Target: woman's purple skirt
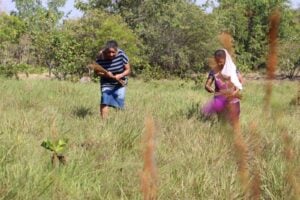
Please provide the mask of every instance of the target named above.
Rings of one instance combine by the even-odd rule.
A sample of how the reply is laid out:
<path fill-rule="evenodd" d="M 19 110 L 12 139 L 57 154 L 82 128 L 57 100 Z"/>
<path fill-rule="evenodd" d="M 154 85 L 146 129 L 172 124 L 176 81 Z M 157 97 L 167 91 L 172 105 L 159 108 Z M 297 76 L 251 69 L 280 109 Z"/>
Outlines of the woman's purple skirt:
<path fill-rule="evenodd" d="M 240 102 L 238 101 L 234 102 L 236 101 L 227 102 L 229 101 L 223 96 L 214 96 L 214 98 L 206 104 L 204 106 L 202 109 L 202 112 L 204 116 L 208 117 L 214 114 L 217 114 L 224 117 L 228 120 L 232 122 L 237 119 L 239 118 L 240 112 Z"/>
<path fill-rule="evenodd" d="M 204 108 L 203 106 L 202 111 L 205 116 L 209 116 L 215 113 L 219 113 L 223 111 L 226 107 L 227 102 L 226 97 L 222 96 L 214 96 L 214 97 L 211 101 L 204 105 Z"/>

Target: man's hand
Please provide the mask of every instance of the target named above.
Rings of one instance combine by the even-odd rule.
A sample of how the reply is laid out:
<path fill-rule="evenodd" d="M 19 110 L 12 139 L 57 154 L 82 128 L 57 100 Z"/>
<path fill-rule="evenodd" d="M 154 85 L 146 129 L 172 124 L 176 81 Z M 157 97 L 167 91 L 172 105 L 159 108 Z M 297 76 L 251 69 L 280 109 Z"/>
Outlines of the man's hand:
<path fill-rule="evenodd" d="M 123 75 L 121 74 L 117 74 L 114 76 L 117 81 L 118 81 L 122 80 L 120 79 L 123 78 Z"/>
<path fill-rule="evenodd" d="M 108 71 L 106 74 L 107 77 L 112 79 L 116 79 L 116 77 L 111 73 L 113 72 Z"/>

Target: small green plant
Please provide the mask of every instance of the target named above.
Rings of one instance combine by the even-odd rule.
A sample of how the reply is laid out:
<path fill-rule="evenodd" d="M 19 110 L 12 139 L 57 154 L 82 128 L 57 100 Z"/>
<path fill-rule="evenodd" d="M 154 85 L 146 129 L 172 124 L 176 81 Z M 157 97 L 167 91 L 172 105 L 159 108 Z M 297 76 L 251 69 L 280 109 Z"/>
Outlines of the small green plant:
<path fill-rule="evenodd" d="M 66 163 L 66 157 L 62 154 L 64 151 L 67 144 L 67 140 L 65 139 L 60 139 L 56 141 L 51 141 L 48 139 L 44 141 L 43 141 L 41 145 L 43 147 L 48 150 L 52 151 L 53 153 L 51 157 L 51 162 L 53 166 L 57 166 L 58 163 L 61 164 L 65 165 Z"/>

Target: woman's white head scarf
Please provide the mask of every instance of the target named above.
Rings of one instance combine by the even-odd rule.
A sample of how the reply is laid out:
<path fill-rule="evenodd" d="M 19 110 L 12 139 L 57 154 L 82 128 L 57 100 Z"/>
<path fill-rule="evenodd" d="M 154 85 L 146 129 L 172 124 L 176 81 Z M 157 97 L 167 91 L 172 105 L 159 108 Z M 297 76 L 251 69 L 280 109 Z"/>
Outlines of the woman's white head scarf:
<path fill-rule="evenodd" d="M 221 72 L 221 74 L 225 76 L 230 77 L 230 79 L 234 86 L 239 89 L 242 90 L 242 85 L 238 78 L 237 73 L 237 71 L 236 66 L 232 60 L 231 56 L 230 55 L 226 49 L 222 49 L 225 51 L 226 55 L 225 65 L 224 66 Z"/>

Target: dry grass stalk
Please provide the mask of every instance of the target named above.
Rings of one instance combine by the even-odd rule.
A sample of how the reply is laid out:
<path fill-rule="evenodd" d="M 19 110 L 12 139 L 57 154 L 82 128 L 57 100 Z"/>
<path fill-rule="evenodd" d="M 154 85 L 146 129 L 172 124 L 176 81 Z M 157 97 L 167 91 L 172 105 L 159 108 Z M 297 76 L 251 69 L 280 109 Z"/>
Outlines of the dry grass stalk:
<path fill-rule="evenodd" d="M 287 167 L 286 172 L 287 170 L 286 176 L 286 180 L 289 185 L 291 189 L 291 198 L 294 199 L 300 199 L 300 187 L 299 178 L 297 179 L 299 171 L 299 166 L 293 162 L 297 161 L 296 160 L 296 154 L 293 149 L 292 144 L 292 139 L 288 134 L 286 131 L 283 135 L 284 149 L 284 155 L 286 162 Z"/>
<path fill-rule="evenodd" d="M 234 40 L 232 36 L 228 33 L 226 32 L 222 32 L 218 37 L 220 42 L 224 49 L 225 48 L 231 56 L 233 60 L 235 60 L 234 45 Z"/>
<path fill-rule="evenodd" d="M 278 60 L 277 55 L 277 37 L 279 28 L 280 18 L 280 14 L 279 10 L 274 10 L 269 19 L 270 20 L 268 37 L 269 41 L 269 49 L 267 61 L 267 77 L 268 81 L 266 86 L 265 103 L 265 110 L 269 110 L 270 101 L 272 92 L 272 84 L 271 79 L 272 81 L 275 77 L 275 73 Z"/>
<path fill-rule="evenodd" d="M 154 122 L 152 117 L 147 117 L 145 121 L 145 131 L 143 144 L 144 148 L 144 152 L 143 156 L 144 160 L 144 165 L 143 170 L 141 174 L 141 187 L 144 198 L 144 200 L 153 200 L 157 199 L 157 171 L 155 161 L 155 127 Z"/>
<path fill-rule="evenodd" d="M 217 62 L 216 64 L 215 58 L 211 57 L 212 58 L 208 58 L 208 63 L 209 67 L 213 70 L 217 67 Z"/>
<path fill-rule="evenodd" d="M 288 134 L 286 131 L 283 135 L 284 147 L 284 156 L 287 162 L 291 162 L 294 159 L 295 155 L 295 154 L 291 146 L 292 144 L 292 139 Z"/>
<path fill-rule="evenodd" d="M 253 123 L 250 124 L 250 142 L 249 142 L 252 147 L 253 153 L 252 172 L 253 176 L 250 185 L 250 195 L 251 199 L 258 200 L 260 199 L 261 191 L 261 174 L 259 166 L 259 159 L 261 156 L 261 138 L 257 130 L 257 124 L 253 122 Z"/>
<path fill-rule="evenodd" d="M 56 128 L 56 118 L 54 115 L 51 127 L 51 136 L 53 140 L 56 140 L 58 136 Z"/>
<path fill-rule="evenodd" d="M 298 82 L 298 90 L 297 95 L 295 99 L 296 99 L 295 102 L 296 102 L 295 105 L 300 105 L 300 82 Z"/>
<path fill-rule="evenodd" d="M 235 107 L 231 104 L 229 104 L 229 120 L 233 128 L 234 138 L 234 144 L 236 159 L 237 164 L 238 168 L 238 174 L 245 196 L 249 195 L 248 194 L 250 179 L 249 172 L 248 159 L 248 148 L 246 143 L 241 132 L 241 129 L 239 120 L 239 116 L 236 116 L 236 107 Z M 219 40 L 221 44 L 228 52 L 231 55 L 232 59 L 235 59 L 234 48 L 234 42 L 233 38 L 229 33 L 225 32 L 224 32 L 219 35 Z"/>
<path fill-rule="evenodd" d="M 233 129 L 234 137 L 234 143 L 235 153 L 238 169 L 238 173 L 240 180 L 245 196 L 247 196 L 249 188 L 250 178 L 249 174 L 248 157 L 248 148 L 241 132 L 241 129 L 239 120 L 238 116 L 234 116 L 233 113 L 237 113 L 234 111 L 235 107 L 229 104 L 229 111 L 231 116 L 230 118 Z"/>

